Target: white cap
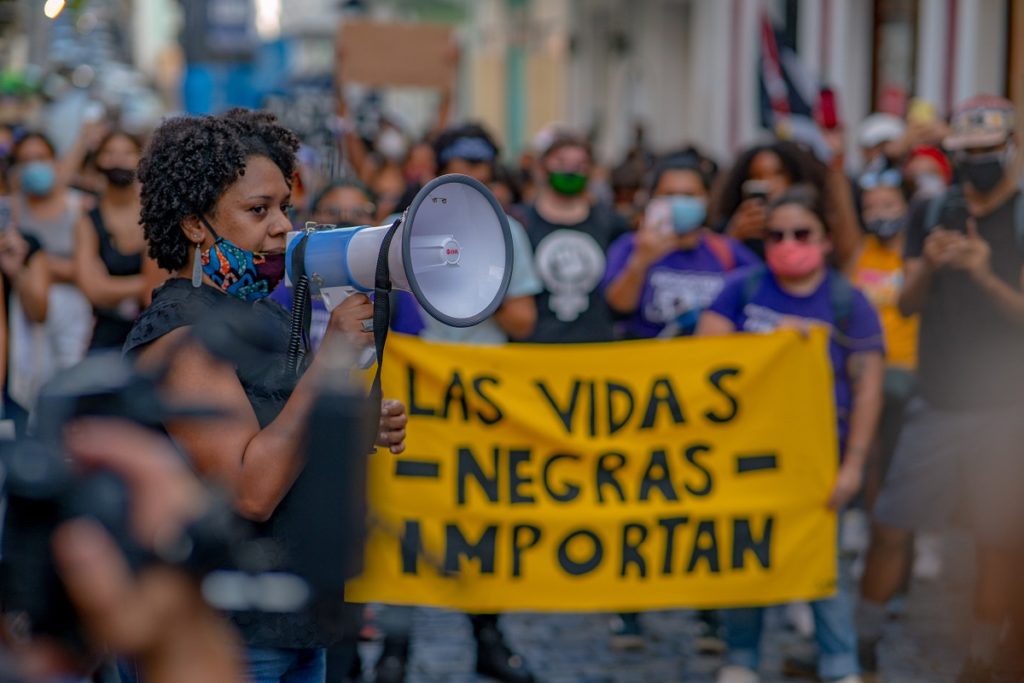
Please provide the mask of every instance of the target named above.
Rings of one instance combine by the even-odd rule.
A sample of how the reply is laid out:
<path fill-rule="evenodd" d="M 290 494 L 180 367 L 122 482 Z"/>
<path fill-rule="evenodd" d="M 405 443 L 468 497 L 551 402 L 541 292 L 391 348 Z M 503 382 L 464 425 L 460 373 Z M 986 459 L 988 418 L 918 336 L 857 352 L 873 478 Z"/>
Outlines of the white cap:
<path fill-rule="evenodd" d="M 886 142 L 900 139 L 904 135 L 906 128 L 905 122 L 900 117 L 890 114 L 877 113 L 867 116 L 860 126 L 858 140 L 861 147 L 871 148 Z"/>

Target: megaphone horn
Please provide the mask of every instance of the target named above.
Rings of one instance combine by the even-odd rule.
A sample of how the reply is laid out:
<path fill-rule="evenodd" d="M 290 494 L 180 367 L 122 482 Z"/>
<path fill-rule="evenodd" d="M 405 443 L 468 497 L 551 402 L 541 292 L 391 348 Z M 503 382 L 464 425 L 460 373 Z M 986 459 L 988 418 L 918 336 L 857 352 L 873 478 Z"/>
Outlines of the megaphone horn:
<path fill-rule="evenodd" d="M 496 199 L 482 183 L 465 175 L 451 174 L 434 179 L 421 189 L 405 212 L 388 250 L 388 261 L 392 287 L 412 293 L 425 311 L 440 322 L 457 327 L 473 326 L 489 318 L 501 304 L 507 291 L 513 263 L 512 241 L 507 218 Z M 316 289 L 344 288 L 366 293 L 374 290 L 377 263 L 383 242 L 392 225 L 310 230 L 306 233 L 301 272 L 294 272 L 293 251 L 299 240 L 289 240 L 287 262 L 289 280 L 294 283 L 304 274 Z"/>

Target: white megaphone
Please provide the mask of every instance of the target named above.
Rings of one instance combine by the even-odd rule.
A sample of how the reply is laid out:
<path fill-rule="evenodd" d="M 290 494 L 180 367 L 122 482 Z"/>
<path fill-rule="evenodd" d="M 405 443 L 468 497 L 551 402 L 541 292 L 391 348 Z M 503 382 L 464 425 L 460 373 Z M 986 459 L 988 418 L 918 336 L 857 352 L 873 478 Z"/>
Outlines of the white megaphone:
<path fill-rule="evenodd" d="M 451 174 L 436 178 L 420 190 L 406 211 L 390 243 L 388 260 L 391 287 L 412 293 L 422 308 L 435 319 L 450 326 L 467 327 L 480 323 L 492 315 L 501 304 L 507 290 L 512 270 L 513 252 L 508 220 L 496 199 L 482 183 L 465 175 Z M 320 229 L 307 232 L 304 240 L 293 239 L 289 241 L 286 261 L 289 281 L 294 284 L 304 274 L 315 292 L 340 288 L 347 292 L 374 292 L 379 254 L 391 225 Z M 295 272 L 294 250 L 302 241 L 306 241 L 300 272 Z"/>

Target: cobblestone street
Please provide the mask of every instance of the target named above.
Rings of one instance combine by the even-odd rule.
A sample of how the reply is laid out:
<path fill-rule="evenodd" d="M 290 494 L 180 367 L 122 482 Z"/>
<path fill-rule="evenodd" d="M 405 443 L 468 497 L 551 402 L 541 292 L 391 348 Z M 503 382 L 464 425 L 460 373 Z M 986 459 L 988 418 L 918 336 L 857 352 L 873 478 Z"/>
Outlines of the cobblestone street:
<path fill-rule="evenodd" d="M 717 656 L 698 656 L 694 642 L 701 626 L 692 611 L 670 611 L 645 614 L 642 619 L 648 643 L 642 652 L 615 652 L 608 646 L 610 614 L 507 614 L 501 621 L 508 638 L 527 659 L 541 683 L 712 683 L 721 661 Z M 947 575 L 939 582 L 918 582 L 913 586 L 903 617 L 890 621 L 880 653 L 884 683 L 945 683 L 953 680 L 962 661 L 964 640 L 956 635 L 968 622 L 969 577 L 964 563 L 953 558 L 971 558 L 969 547 L 946 543 Z M 478 680 L 473 673 L 475 651 L 469 621 L 460 613 L 420 608 L 415 617 L 410 683 L 472 683 Z M 780 674 L 783 660 L 790 656 L 813 656 L 813 644 L 785 625 L 781 608 L 768 613 L 762 672 L 764 683 L 781 683 L 794 680 Z M 364 662 L 373 662 L 376 656 L 378 644 L 361 645 Z"/>

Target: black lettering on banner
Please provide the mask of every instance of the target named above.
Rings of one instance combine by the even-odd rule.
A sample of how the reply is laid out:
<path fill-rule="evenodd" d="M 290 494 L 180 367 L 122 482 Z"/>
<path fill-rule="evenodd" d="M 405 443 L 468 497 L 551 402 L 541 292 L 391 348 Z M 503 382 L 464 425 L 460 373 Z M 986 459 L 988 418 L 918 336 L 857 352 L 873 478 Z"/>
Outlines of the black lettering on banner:
<path fill-rule="evenodd" d="M 535 385 L 541 392 L 549 404 L 561 420 L 567 433 L 571 434 L 572 430 L 572 422 L 579 396 L 581 383 L 578 379 L 573 382 L 572 391 L 568 405 L 564 410 L 559 406 L 557 401 L 548 389 L 543 380 L 536 380 Z"/>
<path fill-rule="evenodd" d="M 580 576 L 594 571 L 600 564 L 603 558 L 603 546 L 601 540 L 594 532 L 587 529 L 578 529 L 569 533 L 558 547 L 557 555 L 560 566 L 567 574 L 574 576 Z M 590 553 L 586 560 L 578 562 L 570 557 L 568 549 L 570 544 L 577 538 L 586 538 L 590 544 Z"/>
<path fill-rule="evenodd" d="M 646 430 L 652 429 L 655 425 L 660 406 L 665 405 L 669 410 L 674 424 L 686 424 L 682 409 L 669 378 L 663 377 L 655 379 L 652 385 L 644 417 L 639 429 Z"/>
<path fill-rule="evenodd" d="M 464 557 L 468 560 L 475 560 L 479 562 L 481 574 L 494 574 L 495 568 L 495 562 L 496 542 L 498 527 L 494 525 L 487 526 L 476 543 L 470 543 L 466 538 L 456 523 L 448 523 L 445 527 L 445 554 L 444 567 L 446 572 L 457 573 L 460 569 L 460 558 Z"/>
<path fill-rule="evenodd" d="M 639 501 L 644 502 L 648 500 L 653 489 L 658 489 L 666 501 L 673 502 L 680 500 L 672 483 L 668 463 L 667 452 L 661 448 L 651 452 L 649 461 L 641 482 L 638 497 Z"/>
<path fill-rule="evenodd" d="M 773 452 L 757 453 L 737 454 L 736 459 L 736 475 L 742 475 L 772 471 L 779 469 L 779 459 L 777 454 Z"/>
<path fill-rule="evenodd" d="M 693 444 L 685 450 L 685 457 L 687 462 L 704 475 L 704 483 L 702 487 L 698 488 L 691 486 L 690 482 L 685 482 L 684 486 L 687 492 L 693 496 L 700 497 L 707 496 L 712 492 L 713 486 L 713 480 L 711 472 L 702 464 L 697 459 L 698 455 L 711 452 L 711 447 L 706 444 Z"/>
<path fill-rule="evenodd" d="M 765 520 L 760 538 L 755 540 L 753 536 L 750 519 L 744 518 L 734 518 L 733 523 L 733 540 L 732 569 L 745 569 L 746 552 L 752 552 L 762 568 L 767 569 L 771 568 L 771 543 L 774 517 L 768 516 Z"/>
<path fill-rule="evenodd" d="M 477 481 L 485 495 L 490 502 L 498 502 L 499 448 L 494 448 L 492 452 L 493 460 L 491 469 L 493 473 L 490 477 L 486 475 L 477 460 L 472 450 L 467 446 L 458 448 L 457 457 L 457 471 L 456 475 L 457 493 L 457 504 L 463 507 L 466 503 L 466 477 L 471 477 Z"/>
<path fill-rule="evenodd" d="M 415 368 L 411 365 L 407 367 L 407 376 L 408 398 L 407 402 L 410 416 L 414 416 L 435 417 L 437 414 L 436 409 L 418 404 L 416 394 L 416 389 L 417 373 Z"/>
<path fill-rule="evenodd" d="M 712 373 L 708 379 L 713 388 L 728 402 L 729 406 L 727 412 L 720 414 L 710 409 L 704 414 L 707 420 L 711 422 L 721 424 L 730 422 L 738 415 L 739 409 L 739 400 L 723 386 L 723 380 L 740 375 L 740 369 L 732 367 L 720 369 Z"/>
<path fill-rule="evenodd" d="M 658 525 L 665 530 L 666 534 L 664 559 L 662 571 L 663 575 L 670 575 L 672 571 L 676 532 L 676 528 L 689 523 L 689 516 L 680 516 L 678 517 L 659 518 Z"/>
<path fill-rule="evenodd" d="M 485 384 L 495 386 L 500 385 L 500 380 L 496 377 L 484 375 L 474 379 L 473 384 L 474 391 L 479 398 L 483 402 L 493 410 L 493 414 L 488 415 L 483 412 L 478 410 L 476 414 L 483 424 L 489 425 L 493 425 L 502 421 L 504 417 L 503 412 L 496 401 L 485 392 L 484 387 Z"/>
<path fill-rule="evenodd" d="M 444 400 L 444 406 L 442 416 L 445 420 L 449 418 L 452 401 L 456 401 L 461 408 L 464 423 L 469 421 L 469 414 L 468 399 L 463 382 L 459 373 L 456 370 L 452 375 L 451 381 L 447 389 Z"/>
<path fill-rule="evenodd" d="M 616 472 L 625 466 L 626 458 L 623 453 L 615 452 L 607 452 L 600 455 L 597 462 L 596 483 L 598 502 L 605 503 L 604 488 L 610 485 L 618 495 L 619 502 L 625 502 L 626 498 L 624 491 L 620 483 L 616 478 Z"/>
<path fill-rule="evenodd" d="M 536 526 L 527 524 L 518 524 L 513 527 L 512 536 L 512 578 L 518 578 L 522 576 L 522 556 L 524 552 L 536 546 L 539 542 L 543 533 L 540 528 Z M 521 538 L 524 532 L 528 532 L 530 536 L 529 540 L 523 541 Z"/>
<path fill-rule="evenodd" d="M 416 520 L 406 520 L 404 524 L 404 529 L 401 536 L 400 545 L 400 552 L 402 569 L 402 573 L 416 575 L 418 572 L 418 559 L 423 552 L 420 522 Z"/>
<path fill-rule="evenodd" d="M 592 381 L 588 383 L 589 385 L 589 398 L 590 402 L 589 425 L 589 433 L 591 437 L 597 437 L 597 404 L 596 383 Z"/>
<path fill-rule="evenodd" d="M 533 495 L 521 492 L 521 487 L 532 485 L 534 480 L 529 476 L 521 476 L 519 466 L 524 463 L 530 463 L 532 452 L 528 449 L 510 449 L 508 453 L 509 493 L 509 501 L 512 505 L 534 503 L 535 499 Z"/>
<path fill-rule="evenodd" d="M 620 577 L 626 577 L 628 567 L 632 565 L 637 568 L 639 578 L 645 578 L 647 574 L 647 566 L 646 561 L 640 552 L 640 547 L 646 540 L 648 536 L 648 530 L 645 524 L 637 523 L 627 523 L 623 526 L 622 539 L 623 556 L 620 571 Z"/>
<path fill-rule="evenodd" d="M 552 484 L 551 473 L 551 469 L 555 463 L 561 460 L 569 460 L 577 462 L 580 460 L 580 456 L 573 454 L 554 454 L 548 458 L 543 467 L 542 472 L 542 477 L 543 485 L 549 497 L 556 502 L 565 503 L 570 502 L 579 497 L 580 491 L 580 486 L 572 482 L 561 481 L 563 487 L 560 491 L 556 491 Z"/>
<path fill-rule="evenodd" d="M 710 572 L 716 574 L 720 572 L 719 554 L 715 524 L 713 520 L 703 520 L 698 523 L 695 535 L 691 557 L 686 573 L 693 573 L 701 559 L 706 561 Z"/>
<path fill-rule="evenodd" d="M 609 381 L 606 383 L 607 393 L 606 397 L 607 411 L 609 422 L 609 434 L 612 435 L 618 432 L 628 424 L 633 415 L 635 407 L 635 400 L 630 389 L 624 385 Z M 615 400 L 616 396 L 624 396 L 627 400 L 627 407 L 624 413 L 617 413 Z"/>

